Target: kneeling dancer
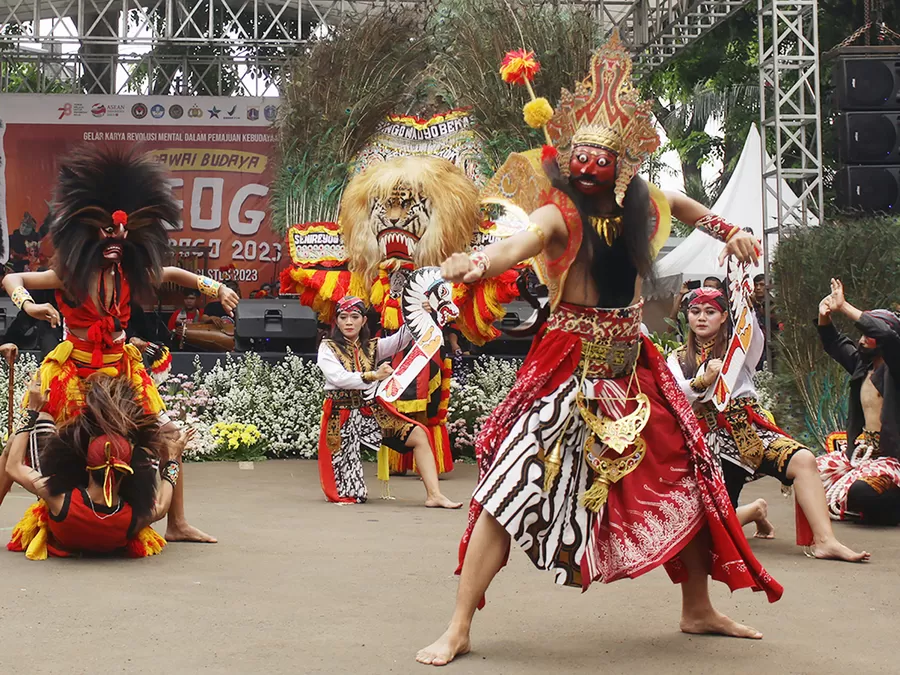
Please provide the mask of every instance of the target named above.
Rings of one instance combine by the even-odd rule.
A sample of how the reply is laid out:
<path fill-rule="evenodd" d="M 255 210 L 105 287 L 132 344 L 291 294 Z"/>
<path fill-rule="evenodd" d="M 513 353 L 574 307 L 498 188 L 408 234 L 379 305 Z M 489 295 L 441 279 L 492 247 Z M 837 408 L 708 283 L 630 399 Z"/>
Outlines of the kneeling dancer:
<path fill-rule="evenodd" d="M 470 256 L 455 254 L 442 265 L 442 277 L 448 281 L 467 282 L 499 274 L 530 257 L 550 292 L 552 314 L 536 339 L 509 395 L 488 419 L 477 441 L 480 479 L 473 496 L 468 529 L 460 545 L 460 581 L 454 614 L 445 635 L 416 655 L 419 662 L 440 666 L 469 651 L 471 619 L 493 577 L 504 566 L 512 538 L 523 548 L 537 568 L 554 571 L 557 583 L 585 589 L 592 583 L 637 577 L 663 564 L 683 590 L 682 631 L 760 638 L 760 632 L 732 621 L 713 608 L 708 593 L 708 575 L 730 586 L 764 591 L 771 602 L 780 598 L 783 589 L 755 560 L 726 493 L 718 464 L 705 447 L 693 413 L 656 348 L 641 333 L 641 278 L 651 270 L 653 231 L 668 229 L 670 205 L 681 221 L 694 223 L 708 212 L 686 197 L 652 199 L 648 185 L 635 175 L 641 162 L 660 143 L 647 110 L 628 81 L 632 64 L 616 37 L 592 59 L 592 80 L 580 86 L 561 123 L 578 122 L 557 145 L 573 150 L 559 163 L 554 149 L 544 149 L 544 170 L 553 183 L 526 230 Z M 748 234 L 730 231 L 726 252 L 755 259 L 755 242 Z"/>
<path fill-rule="evenodd" d="M 900 319 L 891 311 L 883 309 L 862 312 L 845 300 L 842 282 L 832 279 L 832 293 L 820 302 L 818 328 L 825 351 L 850 374 L 849 410 L 846 452 L 831 452 L 818 458 L 818 465 L 825 487 L 829 509 L 833 518 L 858 520 L 863 524 L 895 526 L 900 522 L 900 378 Z M 840 334 L 831 322 L 833 312 L 842 313 L 855 322 L 863 334 L 857 344 Z"/>
<path fill-rule="evenodd" d="M 157 417 L 143 410 L 130 383 L 120 379 L 96 374 L 86 383 L 87 391 L 83 412 L 57 429 L 52 417 L 42 410 L 45 394 L 36 378 L 29 391 L 28 420 L 10 442 L 7 470 L 12 479 L 38 498 L 15 528 L 7 549 L 24 553 L 31 560 L 43 560 L 50 555 L 65 557 L 81 554 L 121 554 L 132 558 L 158 554 L 167 543 L 150 526 L 152 522 L 162 519 L 169 509 L 180 472 L 180 456 L 190 435 L 184 434 L 177 438 L 163 434 Z"/>
<path fill-rule="evenodd" d="M 393 372 L 390 364 L 380 362 L 391 357 L 410 343 L 411 335 L 405 327 L 388 338 L 370 338 L 365 316 L 365 304 L 357 297 L 347 296 L 338 303 L 331 338 L 321 341 L 317 362 L 325 377 L 325 401 L 322 418 L 318 454 L 320 481 L 327 500 L 336 503 L 365 503 L 368 495 L 363 473 L 361 454 L 363 446 L 377 451 L 382 443 L 400 453 L 413 452 L 426 492 L 425 506 L 455 509 L 463 505 L 449 499 L 440 492 L 437 468 L 428 432 L 425 428 L 386 406 L 375 398 L 377 383 L 389 377 Z"/>

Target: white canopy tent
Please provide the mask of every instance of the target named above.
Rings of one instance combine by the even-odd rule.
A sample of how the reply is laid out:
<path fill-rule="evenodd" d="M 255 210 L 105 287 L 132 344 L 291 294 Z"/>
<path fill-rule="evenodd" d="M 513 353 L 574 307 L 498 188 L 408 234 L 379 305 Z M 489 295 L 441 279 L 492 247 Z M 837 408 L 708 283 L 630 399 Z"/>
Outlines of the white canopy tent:
<path fill-rule="evenodd" d="M 739 228 L 751 228 L 754 235 L 761 241 L 765 222 L 772 228 L 777 222 L 777 206 L 773 197 L 767 201 L 767 212 L 764 219 L 762 199 L 761 137 L 755 124 L 750 130 L 734 172 L 719 198 L 711 210 Z M 664 287 L 668 290 L 679 287 L 682 281 L 699 280 L 712 276 L 724 279 L 726 271 L 717 261 L 725 245 L 700 231 L 694 231 L 681 243 L 656 263 L 656 273 L 660 289 Z M 782 180 L 782 193 L 793 199 L 794 194 L 786 182 Z M 769 251 L 771 255 L 777 242 L 776 235 L 769 235 Z M 760 274 L 763 270 L 761 261 L 752 274 Z M 773 190 L 776 184 L 776 177 L 769 177 Z"/>

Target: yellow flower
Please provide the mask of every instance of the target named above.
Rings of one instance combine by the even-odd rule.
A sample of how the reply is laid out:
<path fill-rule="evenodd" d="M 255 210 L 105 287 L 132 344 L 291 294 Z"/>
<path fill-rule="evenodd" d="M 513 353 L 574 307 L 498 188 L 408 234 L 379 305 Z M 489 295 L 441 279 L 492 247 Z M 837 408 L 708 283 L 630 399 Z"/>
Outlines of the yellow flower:
<path fill-rule="evenodd" d="M 233 439 L 230 439 L 228 443 L 228 447 L 231 449 L 237 449 L 239 446 L 237 439 Z"/>
<path fill-rule="evenodd" d="M 552 118 L 554 114 L 554 110 L 546 98 L 541 97 L 527 103 L 523 109 L 523 116 L 525 121 L 531 128 L 538 129 L 546 125 Z"/>

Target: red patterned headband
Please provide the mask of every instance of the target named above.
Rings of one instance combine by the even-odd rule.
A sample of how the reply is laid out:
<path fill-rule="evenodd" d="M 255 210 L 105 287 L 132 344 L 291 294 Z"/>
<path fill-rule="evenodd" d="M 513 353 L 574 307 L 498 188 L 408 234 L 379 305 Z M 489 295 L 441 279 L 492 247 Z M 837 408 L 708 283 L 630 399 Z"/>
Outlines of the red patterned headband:
<path fill-rule="evenodd" d="M 365 304 L 361 299 L 355 296 L 349 295 L 341 299 L 336 306 L 336 313 L 339 314 L 344 312 L 357 311 L 364 315 L 365 311 Z"/>
<path fill-rule="evenodd" d="M 703 304 L 715 304 L 723 311 L 727 311 L 727 301 L 721 290 L 703 287 L 694 291 L 688 303 L 688 307 L 692 307 Z"/>

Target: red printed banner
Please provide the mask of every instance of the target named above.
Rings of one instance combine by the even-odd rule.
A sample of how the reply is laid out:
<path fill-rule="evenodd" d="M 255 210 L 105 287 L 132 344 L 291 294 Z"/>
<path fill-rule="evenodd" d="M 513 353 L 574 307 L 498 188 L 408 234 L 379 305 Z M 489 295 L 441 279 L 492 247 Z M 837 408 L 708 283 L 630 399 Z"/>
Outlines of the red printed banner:
<path fill-rule="evenodd" d="M 268 198 L 273 169 L 274 131 L 270 128 L 277 111 L 278 99 L 171 97 L 28 95 L 0 95 L 0 113 L 2 140 L 2 174 L 0 178 L 0 217 L 2 221 L 3 256 L 12 270 L 32 270 L 46 264 L 52 252 L 47 233 L 50 220 L 50 202 L 59 159 L 78 144 L 139 145 L 169 169 L 175 198 L 183 205 L 181 222 L 173 224 L 170 239 L 174 245 L 208 247 L 210 277 L 240 281 L 243 297 L 260 294 L 268 286 L 277 287 L 278 272 L 289 262 L 281 238 L 272 231 Z"/>

